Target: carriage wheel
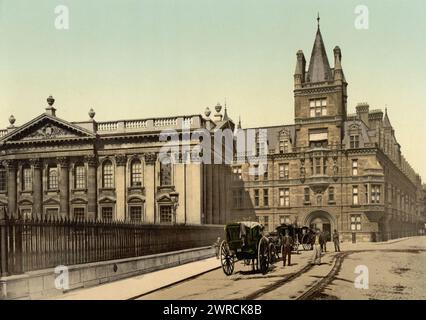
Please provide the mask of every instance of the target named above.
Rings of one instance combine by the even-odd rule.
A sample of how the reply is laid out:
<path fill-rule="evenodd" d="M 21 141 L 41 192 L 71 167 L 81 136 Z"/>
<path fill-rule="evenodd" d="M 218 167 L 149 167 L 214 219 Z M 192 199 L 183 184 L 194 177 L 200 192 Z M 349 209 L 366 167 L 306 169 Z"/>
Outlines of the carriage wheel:
<path fill-rule="evenodd" d="M 277 254 L 276 249 L 274 244 L 270 243 L 269 246 L 269 258 L 270 264 L 274 264 L 277 260 Z"/>
<path fill-rule="evenodd" d="M 222 268 L 225 274 L 228 276 L 232 274 L 234 270 L 234 260 L 233 255 L 230 250 L 228 244 L 225 239 L 223 240 L 220 246 L 220 257 Z"/>
<path fill-rule="evenodd" d="M 269 248 L 267 239 L 263 236 L 259 242 L 258 249 L 258 264 L 259 270 L 263 273 L 261 274 L 266 274 L 269 268 L 269 262 L 270 264 L 269 257 Z"/>

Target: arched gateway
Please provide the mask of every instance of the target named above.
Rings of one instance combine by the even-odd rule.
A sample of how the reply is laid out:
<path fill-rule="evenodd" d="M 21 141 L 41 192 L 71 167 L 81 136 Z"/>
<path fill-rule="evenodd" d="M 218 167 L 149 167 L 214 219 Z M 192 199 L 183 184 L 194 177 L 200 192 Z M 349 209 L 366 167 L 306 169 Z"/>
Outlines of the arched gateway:
<path fill-rule="evenodd" d="M 332 232 L 335 228 L 336 224 L 332 215 L 325 211 L 318 210 L 318 211 L 311 212 L 311 213 L 306 216 L 304 223 L 304 225 L 308 226 L 315 229 L 318 229 L 326 233 L 328 233 L 328 237 L 327 241 L 330 241 L 331 239 Z"/>

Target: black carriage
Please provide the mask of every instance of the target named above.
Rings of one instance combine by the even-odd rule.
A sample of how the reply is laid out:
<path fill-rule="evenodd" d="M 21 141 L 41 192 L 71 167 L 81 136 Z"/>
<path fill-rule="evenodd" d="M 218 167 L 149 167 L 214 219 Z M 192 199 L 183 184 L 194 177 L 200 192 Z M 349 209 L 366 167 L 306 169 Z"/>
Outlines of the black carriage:
<path fill-rule="evenodd" d="M 263 234 L 263 226 L 256 222 L 239 222 L 226 225 L 225 229 L 226 239 L 222 241 L 220 248 L 220 258 L 223 271 L 227 275 L 231 275 L 234 270 L 234 265 L 236 261 L 244 261 L 250 263 L 250 260 L 254 265 L 256 260 L 256 267 L 264 274 L 268 271 L 270 262 L 270 242 Z"/>
<path fill-rule="evenodd" d="M 312 229 L 306 226 L 305 226 L 301 228 L 300 229 L 301 239 L 301 243 L 305 251 L 306 250 L 310 250 L 313 248 L 313 244 L 315 240 L 315 231 Z"/>
<path fill-rule="evenodd" d="M 280 239 L 280 244 L 279 248 L 277 248 L 281 253 L 283 249 L 282 246 L 282 239 L 285 235 L 287 231 L 289 235 L 292 239 L 293 245 L 292 251 L 296 251 L 297 252 L 299 251 L 300 239 L 300 230 L 301 229 L 296 226 L 289 224 L 282 224 L 276 228 L 278 234 Z"/>

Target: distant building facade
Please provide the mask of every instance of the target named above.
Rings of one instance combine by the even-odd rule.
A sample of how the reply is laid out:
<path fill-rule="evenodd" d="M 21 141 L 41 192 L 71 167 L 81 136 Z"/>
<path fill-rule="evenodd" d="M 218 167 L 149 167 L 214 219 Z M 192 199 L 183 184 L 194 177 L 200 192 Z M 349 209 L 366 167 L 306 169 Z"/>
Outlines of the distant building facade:
<path fill-rule="evenodd" d="M 334 49 L 334 68 L 330 67 L 319 26 L 308 66 L 303 51 L 298 51 L 294 82 L 294 102 L 295 124 L 262 128 L 267 130 L 267 138 L 257 144 L 266 143 L 268 151 L 267 166 L 261 175 L 248 175 L 249 164 L 234 164 L 233 169 L 233 210 L 242 216 L 254 212 L 261 223 L 270 231 L 282 223 L 294 223 L 316 227 L 331 234 L 336 228 L 344 241 L 377 241 L 417 234 L 424 225 L 421 178 L 411 167 L 401 153 L 401 148 L 397 141 L 386 110 L 370 110 L 368 103 L 357 104 L 355 114 L 347 114 L 347 83 L 342 67 L 342 55 L 339 46 Z"/>
<path fill-rule="evenodd" d="M 206 116 L 196 115 L 162 118 L 101 122 L 95 121 L 95 112 L 90 109 L 88 122 L 68 122 L 57 117 L 53 98 L 49 96 L 46 112 L 22 126 L 16 127 L 14 117 L 9 118 L 10 126 L 0 132 L 0 206 L 7 209 L 8 214 L 25 218 L 60 216 L 81 219 L 121 220 L 154 223 L 221 224 L 230 219 L 230 167 L 221 164 L 211 165 L 193 161 L 189 163 L 181 160 L 192 155 L 178 151 L 179 163 L 164 163 L 159 159 L 160 149 L 166 143 L 160 141 L 161 131 L 176 130 L 182 143 L 182 127 L 192 130 L 203 129 L 212 134 L 219 128 L 234 129 L 234 123 L 222 111 L 220 105 L 216 106 L 216 113 L 214 121 Z M 198 144 L 199 140 L 188 139 L 188 145 Z"/>

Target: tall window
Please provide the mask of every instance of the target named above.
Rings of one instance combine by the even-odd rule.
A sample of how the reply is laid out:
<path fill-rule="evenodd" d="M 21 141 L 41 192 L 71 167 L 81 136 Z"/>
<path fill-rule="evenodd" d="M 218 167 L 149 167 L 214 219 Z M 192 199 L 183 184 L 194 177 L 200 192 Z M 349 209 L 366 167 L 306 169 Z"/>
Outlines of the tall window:
<path fill-rule="evenodd" d="M 317 99 L 313 100 L 310 100 L 310 117 L 315 117 L 326 116 L 327 114 L 327 100 L 325 99 Z"/>
<path fill-rule="evenodd" d="M 161 206 L 160 209 L 160 222 L 163 223 L 171 223 L 172 221 L 172 210 L 171 206 Z"/>
<path fill-rule="evenodd" d="M 264 167 L 264 172 L 263 174 L 264 180 L 268 180 L 268 164 L 265 164 Z"/>
<path fill-rule="evenodd" d="M 279 151 L 282 155 L 282 153 L 287 153 L 289 149 L 289 144 L 288 140 L 280 140 L 279 145 Z"/>
<path fill-rule="evenodd" d="M 281 188 L 283 189 L 279 189 L 279 202 L 280 206 L 289 207 L 290 205 L 290 192 L 288 188 Z"/>
<path fill-rule="evenodd" d="M 77 164 L 75 167 L 75 189 L 85 189 L 86 187 L 86 172 L 85 168 L 83 164 Z"/>
<path fill-rule="evenodd" d="M 85 208 L 81 207 L 76 207 L 75 209 L 74 207 L 73 213 L 74 219 L 81 220 L 83 220 L 85 215 Z"/>
<path fill-rule="evenodd" d="M 111 207 L 102 207 L 102 212 L 101 210 L 102 216 L 102 220 L 108 221 L 112 221 L 113 217 L 113 208 Z"/>
<path fill-rule="evenodd" d="M 131 206 L 130 209 L 130 220 L 134 222 L 138 222 L 142 221 L 142 206 Z"/>
<path fill-rule="evenodd" d="M 353 205 L 358 205 L 359 203 L 358 186 L 353 186 L 352 189 L 352 201 Z"/>
<path fill-rule="evenodd" d="M 58 188 L 58 171 L 57 167 L 51 166 L 49 166 L 48 169 L 48 190 L 57 190 Z"/>
<path fill-rule="evenodd" d="M 263 205 L 266 206 L 264 207 L 269 206 L 269 190 L 267 189 L 263 189 Z"/>
<path fill-rule="evenodd" d="M 289 215 L 284 215 L 280 216 L 280 224 L 291 224 L 291 220 Z"/>
<path fill-rule="evenodd" d="M 327 173 L 327 159 L 325 156 L 323 159 L 323 174 L 326 175 Z"/>
<path fill-rule="evenodd" d="M 267 230 L 268 232 L 269 228 L 269 216 L 264 216 L 263 219 L 264 223 L 263 223 L 265 230 Z"/>
<path fill-rule="evenodd" d="M 172 184 L 171 179 L 171 163 L 165 163 L 161 162 L 160 165 L 160 184 L 163 186 L 168 186 Z"/>
<path fill-rule="evenodd" d="M 380 185 L 372 185 L 371 194 L 371 203 L 380 203 L 380 192 L 381 190 Z"/>
<path fill-rule="evenodd" d="M 333 202 L 335 201 L 334 188 L 335 187 L 329 187 L 329 191 L 328 194 L 329 198 L 329 202 Z"/>
<path fill-rule="evenodd" d="M 368 204 L 369 202 L 369 191 L 368 184 L 366 184 L 364 185 L 365 193 L 365 203 Z"/>
<path fill-rule="evenodd" d="M 7 190 L 7 176 L 5 167 L 1 166 L 0 167 L 0 191 L 4 191 L 3 192 Z"/>
<path fill-rule="evenodd" d="M 254 192 L 254 204 L 257 208 L 260 205 L 259 200 L 259 189 L 255 189 Z"/>
<path fill-rule="evenodd" d="M 289 177 L 289 164 L 287 163 L 285 164 L 280 164 L 279 167 L 279 178 L 282 179 L 288 179 Z"/>
<path fill-rule="evenodd" d="M 310 201 L 310 191 L 309 187 L 305 187 L 307 188 L 304 188 L 304 201 L 305 203 L 309 203 Z"/>
<path fill-rule="evenodd" d="M 357 134 L 353 134 L 355 135 L 350 135 L 350 148 L 359 148 L 359 135 Z"/>
<path fill-rule="evenodd" d="M 102 171 L 103 177 L 102 175 L 103 181 L 103 188 L 114 188 L 114 171 L 112 162 L 109 160 L 108 160 L 103 163 Z"/>
<path fill-rule="evenodd" d="M 233 174 L 234 180 L 242 180 L 242 167 L 240 166 L 236 167 L 233 167 Z"/>
<path fill-rule="evenodd" d="M 138 159 L 134 159 L 131 164 L 131 186 L 134 187 L 142 186 L 142 165 L 140 160 Z"/>
<path fill-rule="evenodd" d="M 23 184 L 22 188 L 24 191 L 28 191 L 32 190 L 33 180 L 32 176 L 32 172 L 31 167 L 27 166 L 26 166 L 22 168 L 23 180 Z"/>
<path fill-rule="evenodd" d="M 233 200 L 234 208 L 241 208 L 242 206 L 242 202 L 243 190 L 239 189 L 235 189 L 237 190 L 233 190 Z"/>
<path fill-rule="evenodd" d="M 257 181 L 259 180 L 259 165 L 254 165 L 254 180 Z"/>
<path fill-rule="evenodd" d="M 353 176 L 357 176 L 358 174 L 358 161 L 359 160 L 356 159 L 352 160 L 352 174 Z"/>
<path fill-rule="evenodd" d="M 321 174 L 321 158 L 315 158 L 315 174 Z"/>
<path fill-rule="evenodd" d="M 359 214 L 354 214 L 350 216 L 351 226 L 351 231 L 360 231 L 361 229 L 361 215 Z"/>

